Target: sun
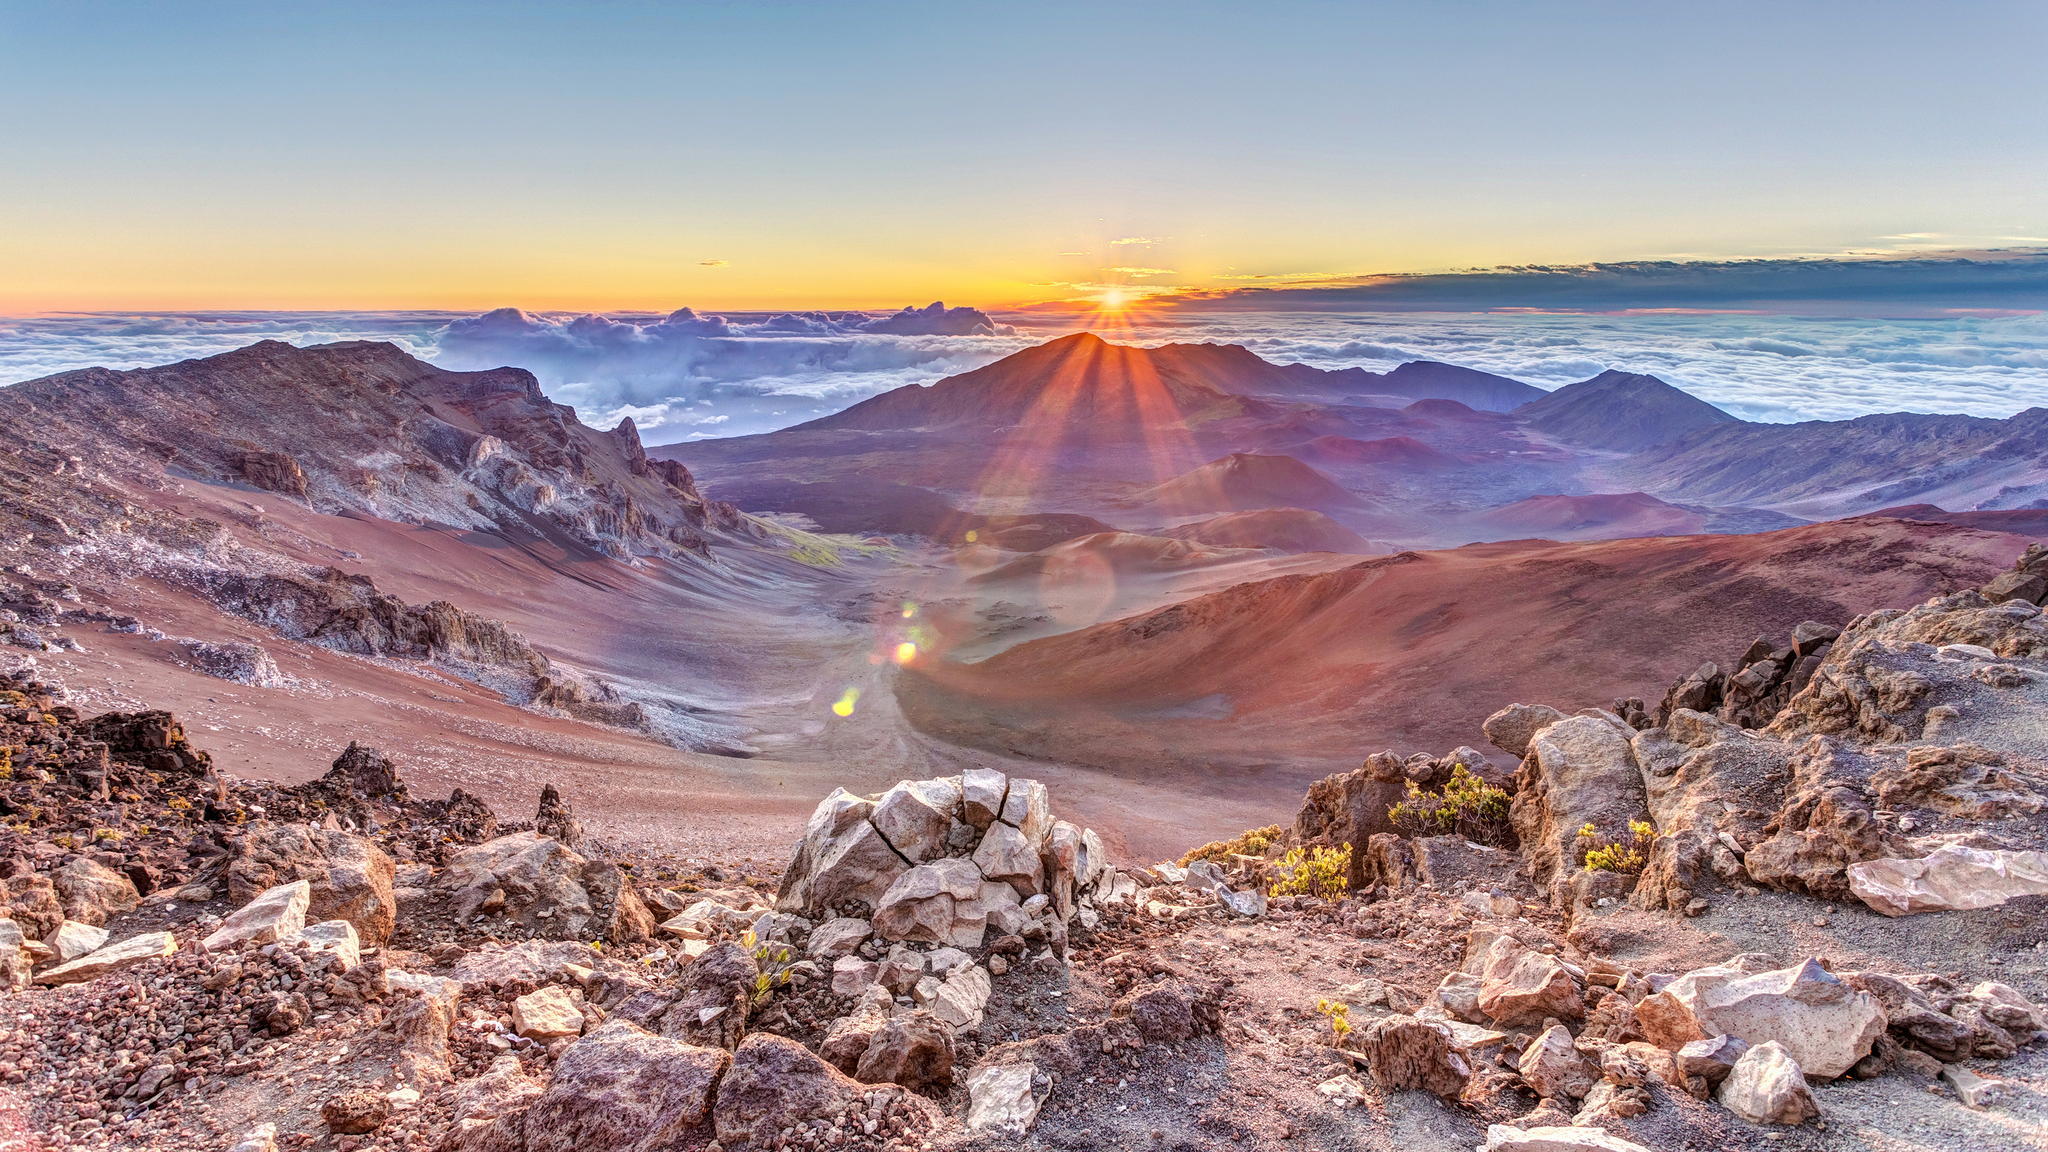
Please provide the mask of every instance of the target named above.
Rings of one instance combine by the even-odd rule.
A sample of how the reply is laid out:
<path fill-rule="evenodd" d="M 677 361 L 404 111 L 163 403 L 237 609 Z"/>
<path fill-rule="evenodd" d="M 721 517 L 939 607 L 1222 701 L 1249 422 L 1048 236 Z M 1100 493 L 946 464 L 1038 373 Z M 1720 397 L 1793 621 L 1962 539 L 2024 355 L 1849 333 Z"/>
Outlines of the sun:
<path fill-rule="evenodd" d="M 1098 301 L 1099 311 L 1111 313 L 1122 312 L 1129 308 L 1133 297 L 1126 289 L 1119 287 L 1109 287 L 1103 291 Z"/>

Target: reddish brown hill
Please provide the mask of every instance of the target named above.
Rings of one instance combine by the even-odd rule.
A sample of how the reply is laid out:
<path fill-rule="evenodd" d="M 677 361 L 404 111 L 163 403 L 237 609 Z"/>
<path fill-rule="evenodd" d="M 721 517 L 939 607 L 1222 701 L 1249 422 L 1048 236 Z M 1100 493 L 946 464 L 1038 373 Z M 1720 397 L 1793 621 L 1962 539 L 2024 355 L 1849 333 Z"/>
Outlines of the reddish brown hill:
<path fill-rule="evenodd" d="M 1508 701 L 1543 701 L 1566 707 L 1604 705 L 1616 696 L 1655 693 L 1703 660 L 1740 650 L 1757 636 L 1781 636 L 1806 619 L 1839 624 L 1872 607 L 1911 604 L 1936 591 L 1981 584 L 2022 550 L 2019 537 L 1892 519 L 1819 524 L 1748 536 L 1689 536 L 1573 544 L 1525 541 L 1383 557 L 1336 571 L 1244 584 L 1145 614 L 1020 645 L 975 665 L 937 665 L 905 677 L 899 693 L 914 724 L 957 743 L 1126 770 L 1264 770 L 1292 779 L 1313 777 L 1383 748 L 1438 748 L 1478 741 L 1479 721 Z"/>
<path fill-rule="evenodd" d="M 2048 508 L 1981 510 L 1951 512 L 1932 504 L 1915 504 L 1882 509 L 1867 516 L 1953 524 L 1990 531 L 2006 532 L 2035 537 L 2048 537 Z"/>
<path fill-rule="evenodd" d="M 1394 436 L 1368 440 L 1326 434 L 1309 441 L 1303 448 L 1304 455 L 1334 463 L 1378 466 L 1407 470 L 1437 470 L 1456 466 L 1460 463 L 1456 457 L 1409 436 Z"/>
<path fill-rule="evenodd" d="M 1141 494 L 1141 499 L 1173 512 L 1188 513 L 1243 511 L 1280 507 L 1321 509 L 1357 507 L 1362 501 L 1310 466 L 1290 456 L 1234 453 L 1208 463 Z"/>
<path fill-rule="evenodd" d="M 1473 515 L 1464 521 L 1478 535 L 1489 540 L 1525 536 L 1556 540 L 1616 539 L 1625 537 L 1674 535 L 1706 531 L 1706 517 L 1700 513 L 1667 503 L 1641 492 L 1611 494 L 1539 495 Z"/>
<path fill-rule="evenodd" d="M 1369 540 L 1320 512 L 1298 508 L 1274 508 L 1228 514 L 1166 530 L 1162 535 L 1220 547 L 1241 548 L 1264 548 L 1293 553 L 1325 551 L 1365 555 L 1377 550 Z"/>

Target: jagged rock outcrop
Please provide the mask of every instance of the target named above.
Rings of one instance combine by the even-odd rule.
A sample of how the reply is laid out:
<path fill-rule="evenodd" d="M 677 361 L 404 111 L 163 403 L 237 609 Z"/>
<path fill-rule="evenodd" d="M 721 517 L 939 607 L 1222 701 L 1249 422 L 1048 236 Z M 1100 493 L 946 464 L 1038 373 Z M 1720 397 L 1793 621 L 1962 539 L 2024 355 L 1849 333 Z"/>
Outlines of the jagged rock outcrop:
<path fill-rule="evenodd" d="M 776 906 L 783 912 L 822 919 L 837 916 L 868 919 L 881 939 L 979 947 L 987 936 L 1020 936 L 1031 932 L 1064 942 L 1068 923 L 1090 906 L 1113 872 L 1096 834 L 1053 817 L 1044 784 L 984 769 L 970 769 L 961 776 L 900 783 L 876 797 L 863 799 L 839 789 L 820 803 L 781 882 Z"/>
<path fill-rule="evenodd" d="M 588 859 L 536 831 L 507 834 L 455 853 L 436 880 L 437 889 L 446 895 L 452 915 L 459 921 L 482 918 L 502 930 L 512 930 L 531 937 L 622 942 L 648 938 L 656 922 L 621 869 L 608 861 Z"/>
<path fill-rule="evenodd" d="M 1568 878 L 1577 868 L 1576 850 L 1579 830 L 1588 823 L 1611 837 L 1623 834 L 1631 822 L 1649 814 L 1643 780 L 1630 743 L 1634 731 L 1611 714 L 1597 713 L 1569 717 L 1539 730 L 1530 741 L 1528 753 L 1516 777 L 1510 816 L 1529 872 L 1539 884 L 1553 885 Z"/>

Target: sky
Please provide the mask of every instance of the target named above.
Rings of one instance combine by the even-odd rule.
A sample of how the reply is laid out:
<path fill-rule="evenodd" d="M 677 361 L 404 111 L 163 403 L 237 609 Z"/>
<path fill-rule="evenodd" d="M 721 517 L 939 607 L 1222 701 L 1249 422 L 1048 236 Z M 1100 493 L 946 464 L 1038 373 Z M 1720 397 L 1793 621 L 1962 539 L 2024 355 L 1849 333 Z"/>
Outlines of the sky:
<path fill-rule="evenodd" d="M 1589 2 L 941 3 L 256 3 L 0 2 L 0 315 L 161 310 L 532 310 L 892 308 L 939 299 L 996 310 L 1124 292 L 1167 294 L 1197 307 L 1290 308 L 1238 290 L 1386 283 L 1377 274 L 1838 255 L 1911 257 L 2048 248 L 2048 6 L 2033 0 L 1926 3 L 1808 0 L 1700 5 Z M 1999 274 L 1922 302 L 1937 310 L 2048 307 L 2039 283 Z M 1424 293 L 1406 306 L 1434 309 L 1543 306 L 1493 280 L 1469 297 Z M 1747 306 L 1740 293 L 1707 291 L 1677 307 Z M 1343 311 L 1385 307 L 1371 292 L 1317 302 Z M 1627 291 L 1597 306 L 1633 307 Z"/>

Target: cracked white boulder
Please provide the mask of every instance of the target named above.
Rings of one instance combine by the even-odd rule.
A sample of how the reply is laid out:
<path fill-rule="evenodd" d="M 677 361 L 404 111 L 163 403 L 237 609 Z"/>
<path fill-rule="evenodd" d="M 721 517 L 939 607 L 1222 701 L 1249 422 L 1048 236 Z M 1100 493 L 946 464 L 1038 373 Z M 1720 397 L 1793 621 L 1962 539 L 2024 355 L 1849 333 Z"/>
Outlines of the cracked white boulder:
<path fill-rule="evenodd" d="M 1852 864 L 1847 870 L 1850 890 L 1870 908 L 1893 917 L 1933 911 L 1972 910 L 1998 906 L 2018 897 L 2048 894 L 2048 852 L 1981 849 L 1948 844 L 1921 858 L 1884 858 Z"/>
<path fill-rule="evenodd" d="M 1034 1066 L 1027 1063 L 988 1065 L 977 1069 L 968 1078 L 969 1105 L 967 1123 L 971 1131 L 1017 1136 L 1029 1129 L 1037 1117 L 1040 1101 L 1034 1089 L 1034 1079 L 1038 1074 Z"/>
<path fill-rule="evenodd" d="M 1637 1004 L 1636 1015 L 1645 1037 L 1659 1046 L 1675 1052 L 1692 1041 L 1727 1035 L 1756 1047 L 1774 1041 L 1808 1074 L 1828 1080 L 1842 1075 L 1867 1055 L 1888 1024 L 1885 1010 L 1875 997 L 1851 987 L 1811 959 L 1794 967 L 1753 974 L 1734 967 L 1710 967 L 1687 974 Z"/>

